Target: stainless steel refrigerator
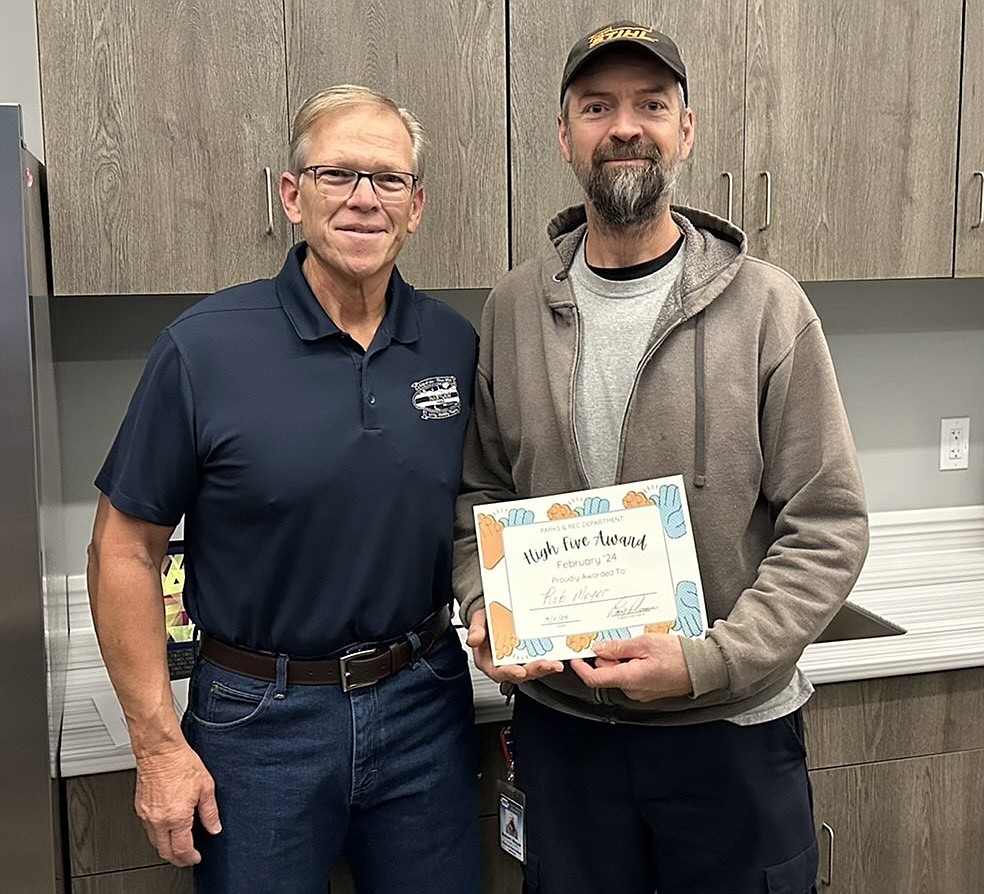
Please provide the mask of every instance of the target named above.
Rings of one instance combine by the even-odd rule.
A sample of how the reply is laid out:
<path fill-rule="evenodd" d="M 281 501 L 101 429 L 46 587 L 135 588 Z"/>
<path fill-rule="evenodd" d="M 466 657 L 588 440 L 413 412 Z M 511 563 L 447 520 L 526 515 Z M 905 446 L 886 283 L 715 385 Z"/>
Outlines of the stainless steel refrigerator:
<path fill-rule="evenodd" d="M 57 417 L 49 319 L 49 285 L 43 167 L 23 146 L 20 106 L 0 104 L 0 694 L 0 891 L 24 894 L 64 891 L 60 829 L 62 813 L 58 769 L 68 625 L 66 562 Z"/>

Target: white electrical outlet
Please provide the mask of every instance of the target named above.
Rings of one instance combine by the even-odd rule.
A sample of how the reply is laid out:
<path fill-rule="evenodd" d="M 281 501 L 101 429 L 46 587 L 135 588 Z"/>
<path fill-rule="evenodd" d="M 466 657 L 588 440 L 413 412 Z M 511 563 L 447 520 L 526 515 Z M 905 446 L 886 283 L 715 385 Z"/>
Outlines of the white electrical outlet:
<path fill-rule="evenodd" d="M 940 471 L 946 470 L 967 469 L 969 465 L 969 437 L 970 417 L 952 417 L 941 419 L 940 460 Z"/>

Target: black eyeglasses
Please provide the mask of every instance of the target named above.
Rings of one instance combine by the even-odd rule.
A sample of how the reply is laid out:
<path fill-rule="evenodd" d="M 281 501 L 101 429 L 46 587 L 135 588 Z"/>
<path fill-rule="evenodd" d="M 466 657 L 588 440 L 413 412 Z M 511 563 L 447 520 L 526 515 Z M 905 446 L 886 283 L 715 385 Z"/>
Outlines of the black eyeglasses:
<path fill-rule="evenodd" d="M 366 172 L 325 165 L 311 165 L 300 169 L 299 176 L 307 173 L 313 178 L 316 189 L 321 196 L 328 198 L 348 198 L 353 195 L 363 177 L 369 180 L 377 197 L 384 203 L 398 203 L 406 200 L 411 194 L 418 180 L 418 176 L 409 172 L 393 171 Z"/>

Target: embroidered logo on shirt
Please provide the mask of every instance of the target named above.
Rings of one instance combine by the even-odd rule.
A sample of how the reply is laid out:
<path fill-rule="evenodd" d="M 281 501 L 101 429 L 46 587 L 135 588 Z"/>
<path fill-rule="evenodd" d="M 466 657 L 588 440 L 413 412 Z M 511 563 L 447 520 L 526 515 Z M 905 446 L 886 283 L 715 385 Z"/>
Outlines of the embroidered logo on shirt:
<path fill-rule="evenodd" d="M 456 376 L 433 376 L 412 383 L 413 394 L 412 401 L 414 407 L 421 411 L 421 419 L 439 419 L 451 417 L 458 414 L 461 408 Z"/>

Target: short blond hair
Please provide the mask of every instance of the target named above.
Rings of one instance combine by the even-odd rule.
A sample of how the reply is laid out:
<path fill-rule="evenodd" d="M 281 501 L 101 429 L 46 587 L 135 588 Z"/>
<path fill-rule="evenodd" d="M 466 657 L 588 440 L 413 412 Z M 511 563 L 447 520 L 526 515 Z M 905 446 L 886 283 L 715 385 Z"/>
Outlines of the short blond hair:
<path fill-rule="evenodd" d="M 364 86 L 346 84 L 330 87 L 317 92 L 307 98 L 298 110 L 293 121 L 289 151 L 289 169 L 296 176 L 305 165 L 310 147 L 310 133 L 319 121 L 342 110 L 364 105 L 374 106 L 391 110 L 398 115 L 410 136 L 412 144 L 412 160 L 415 173 L 419 179 L 423 179 L 427 139 L 423 126 L 415 115 L 389 98 Z"/>

